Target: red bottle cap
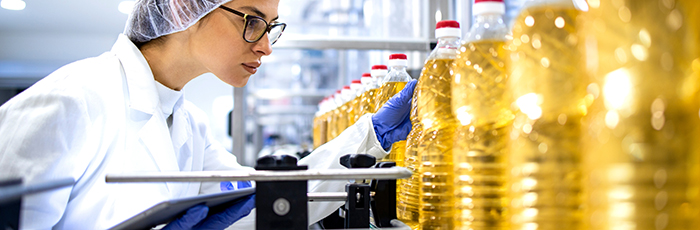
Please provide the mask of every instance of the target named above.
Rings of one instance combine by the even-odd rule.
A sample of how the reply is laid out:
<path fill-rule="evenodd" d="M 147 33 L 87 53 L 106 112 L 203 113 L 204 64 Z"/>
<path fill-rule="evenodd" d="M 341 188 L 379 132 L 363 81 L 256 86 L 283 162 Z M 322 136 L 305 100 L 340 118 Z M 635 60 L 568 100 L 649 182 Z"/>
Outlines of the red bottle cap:
<path fill-rule="evenodd" d="M 379 69 L 387 70 L 389 68 L 385 65 L 375 65 L 370 69 L 374 70 Z"/>
<path fill-rule="evenodd" d="M 389 57 L 390 60 L 398 59 L 407 60 L 407 55 L 403 54 L 391 54 Z"/>
<path fill-rule="evenodd" d="M 444 20 L 439 22 L 438 22 L 436 26 L 436 29 L 445 28 L 460 28 L 460 23 L 454 20 Z"/>

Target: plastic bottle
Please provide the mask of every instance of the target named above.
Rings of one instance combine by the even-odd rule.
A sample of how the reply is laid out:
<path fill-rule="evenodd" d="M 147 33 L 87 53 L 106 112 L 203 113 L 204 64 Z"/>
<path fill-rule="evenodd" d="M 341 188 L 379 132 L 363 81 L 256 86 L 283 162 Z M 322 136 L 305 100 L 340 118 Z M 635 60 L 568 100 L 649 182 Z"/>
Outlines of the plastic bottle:
<path fill-rule="evenodd" d="M 506 91 L 508 79 L 506 68 L 507 53 L 505 49 L 505 44 L 510 36 L 509 30 L 504 22 L 505 7 L 502 0 L 476 0 L 472 10 L 476 20 L 462 46 L 452 67 L 453 76 L 452 87 L 452 111 L 455 118 L 456 130 L 454 136 L 453 156 L 454 160 L 455 229 L 508 229 L 506 185 L 509 133 L 514 115 L 510 109 L 510 98 Z"/>
<path fill-rule="evenodd" d="M 361 100 L 361 96 L 364 91 L 360 78 L 356 80 L 352 80 L 351 83 L 350 88 L 352 95 L 353 99 L 349 102 L 348 107 L 348 126 L 350 126 L 354 124 L 359 118 L 361 114 L 359 114 L 359 109 Z"/>
<path fill-rule="evenodd" d="M 588 86 L 588 92 L 596 99 L 584 123 L 583 130 L 585 134 L 584 169 L 588 177 L 585 184 L 587 210 L 583 218 L 590 229 L 698 229 L 698 168 L 700 164 L 698 144 L 699 135 L 700 87 L 697 73 L 700 63 L 693 63 L 699 57 L 697 47 L 698 14 L 696 1 L 673 1 L 601 0 L 589 3 L 590 11 L 586 14 L 579 40 L 586 43 L 579 45 L 585 50 L 586 70 L 595 81 Z M 691 43 L 683 40 L 688 37 L 696 37 Z"/>
<path fill-rule="evenodd" d="M 420 229 L 453 229 L 453 218 L 454 214 L 452 148 L 455 123 L 451 108 L 451 81 L 450 68 L 456 57 L 458 49 L 461 45 L 460 40 L 461 33 L 458 21 L 446 20 L 437 23 L 435 35 L 438 40 L 436 48 L 430 54 L 421 72 L 421 76 L 414 92 L 416 108 L 415 112 L 419 123 L 421 123 L 423 135 L 416 137 L 418 160 L 417 174 L 419 174 L 419 203 L 418 208 Z"/>
<path fill-rule="evenodd" d="M 365 95 L 363 95 L 362 110 L 361 108 L 363 114 L 368 113 L 376 113 L 377 107 L 376 108 L 377 100 L 377 95 L 379 94 L 381 78 L 382 79 L 388 74 L 388 69 L 386 65 L 375 65 L 371 67 L 370 79 L 365 81 L 367 82 Z"/>
<path fill-rule="evenodd" d="M 362 116 L 368 113 L 374 113 L 373 109 L 374 107 L 377 89 L 376 84 L 372 78 L 370 73 L 364 73 L 361 78 L 361 83 L 363 88 L 363 92 L 360 96 L 360 99 L 358 111 L 358 115 L 357 119 Z"/>
<path fill-rule="evenodd" d="M 412 103 L 410 115 L 412 126 L 411 132 L 407 136 L 404 160 L 404 167 L 414 172 L 410 178 L 406 179 L 397 180 L 397 218 L 413 229 L 418 229 L 419 225 L 418 209 L 419 199 L 420 175 L 417 173 L 419 165 L 418 150 L 417 152 L 418 143 L 417 139 L 422 136 L 422 124 L 420 123 L 416 112 L 417 108 L 417 103 Z M 422 87 L 417 87 L 423 83 L 421 83 L 420 78 L 413 95 L 412 102 L 417 101 L 417 96 Z"/>
<path fill-rule="evenodd" d="M 411 76 L 406 72 L 407 64 L 407 56 L 404 54 L 392 54 L 389 58 L 389 65 L 390 69 L 387 74 L 382 80 L 380 84 L 381 86 L 377 96 L 377 103 L 374 109 L 378 110 L 382 106 L 394 95 L 402 90 L 406 86 L 407 82 L 411 80 Z M 395 161 L 397 166 L 403 166 L 403 161 L 405 149 L 405 141 L 400 141 L 393 143 L 389 155 L 382 160 Z"/>
<path fill-rule="evenodd" d="M 691 53 L 690 54 L 691 63 L 685 68 L 690 74 L 690 79 L 700 79 L 700 43 L 697 41 L 700 41 L 700 1 L 690 0 L 680 0 L 680 7 L 684 9 L 684 21 L 688 23 L 687 28 L 688 28 L 685 45 Z M 688 167 L 688 179 L 689 181 L 687 189 L 688 202 L 691 206 L 684 212 L 689 213 L 685 216 L 691 217 L 692 222 L 689 225 L 690 229 L 700 229 L 700 218 L 692 218 L 700 216 L 700 152 L 698 144 L 694 144 L 692 153 L 687 159 L 688 162 L 696 162 Z"/>
<path fill-rule="evenodd" d="M 412 98 L 410 117 L 412 125 L 411 132 L 408 134 L 406 142 L 406 149 L 404 155 L 404 167 L 414 172 L 410 178 L 406 179 L 397 180 L 397 218 L 413 229 L 419 229 L 419 213 L 418 209 L 419 201 L 420 174 L 417 173 L 420 161 L 417 150 L 418 144 L 418 140 L 422 135 L 422 124 L 418 121 L 417 106 L 417 97 L 423 88 L 424 82 L 419 79 Z"/>
<path fill-rule="evenodd" d="M 373 65 L 371 68 L 371 76 L 374 82 L 374 88 L 380 88 L 383 80 L 385 78 L 389 71 L 388 67 L 385 65 Z"/>
<path fill-rule="evenodd" d="M 331 111 L 331 115 L 330 113 L 328 123 L 329 129 L 329 133 L 328 131 L 329 136 L 327 139 L 328 141 L 332 140 L 339 135 L 342 130 L 338 130 L 338 121 L 340 114 L 340 107 L 342 104 L 341 94 L 341 90 L 337 90 L 336 93 L 331 96 L 331 101 L 333 105 L 333 109 Z"/>
<path fill-rule="evenodd" d="M 407 61 L 407 56 L 404 54 L 391 54 L 389 58 L 389 68 L 388 73 L 384 77 L 379 79 L 378 83 L 380 90 L 377 96 L 377 100 L 376 107 L 378 109 L 395 94 L 402 90 L 406 83 L 411 80 L 411 76 L 407 72 L 406 70 L 408 62 Z"/>
<path fill-rule="evenodd" d="M 347 85 L 342 88 L 339 98 L 338 102 L 340 105 L 338 111 L 338 116 L 336 122 L 338 132 L 336 136 L 343 132 L 349 125 L 348 123 L 349 119 L 348 118 L 349 114 L 350 102 L 352 99 L 352 92 L 349 85 Z"/>
<path fill-rule="evenodd" d="M 325 132 L 322 133 L 322 129 L 325 128 L 325 124 L 326 120 L 324 120 L 325 113 L 324 109 L 326 98 L 324 98 L 318 105 L 319 109 L 318 110 L 315 114 L 313 120 L 313 145 L 314 149 L 325 143 Z"/>
<path fill-rule="evenodd" d="M 509 182 L 511 222 L 513 229 L 529 228 L 535 226 L 539 229 L 581 229 L 582 219 L 581 128 L 581 120 L 587 113 L 587 109 L 593 98 L 587 95 L 586 87 L 590 83 L 582 68 L 582 55 L 577 48 L 578 42 L 585 42 L 577 38 L 577 20 L 583 12 L 575 7 L 585 7 L 580 0 L 529 0 L 512 27 L 513 39 L 507 48 L 511 50 L 510 61 L 507 65 L 509 77 L 508 87 L 514 101 L 512 105 L 516 113 L 511 132 L 511 139 L 509 159 Z"/>

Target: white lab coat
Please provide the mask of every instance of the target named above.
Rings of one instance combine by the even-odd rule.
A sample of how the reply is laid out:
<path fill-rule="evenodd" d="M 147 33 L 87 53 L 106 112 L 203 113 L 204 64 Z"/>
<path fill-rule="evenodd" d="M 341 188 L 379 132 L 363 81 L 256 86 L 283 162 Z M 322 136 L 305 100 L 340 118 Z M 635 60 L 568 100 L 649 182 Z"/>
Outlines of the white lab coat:
<path fill-rule="evenodd" d="M 238 164 L 235 157 L 213 139 L 208 129 L 208 122 L 204 113 L 188 101 L 176 109 L 171 134 L 160 106 L 154 78 L 144 57 L 133 43 L 124 35 L 120 35 L 112 50 L 97 57 L 81 60 L 62 67 L 6 103 L 0 109 L 0 178 L 22 177 L 25 183 L 37 183 L 62 178 L 74 178 L 77 182 L 71 187 L 23 197 L 20 226 L 25 229 L 107 229 L 164 200 L 220 191 L 219 183 L 105 183 L 105 175 L 124 172 L 149 171 L 253 170 Z M 299 162 L 312 168 L 342 168 L 337 161 L 340 156 L 351 153 L 365 153 L 380 157 L 387 155 L 377 140 L 368 114 L 338 137 Z M 309 224 L 319 220 L 336 210 L 343 203 L 327 202 L 309 204 Z M 309 181 L 309 191 L 344 191 L 345 181 Z M 255 219 L 250 216 L 235 224 L 240 229 L 253 229 Z"/>

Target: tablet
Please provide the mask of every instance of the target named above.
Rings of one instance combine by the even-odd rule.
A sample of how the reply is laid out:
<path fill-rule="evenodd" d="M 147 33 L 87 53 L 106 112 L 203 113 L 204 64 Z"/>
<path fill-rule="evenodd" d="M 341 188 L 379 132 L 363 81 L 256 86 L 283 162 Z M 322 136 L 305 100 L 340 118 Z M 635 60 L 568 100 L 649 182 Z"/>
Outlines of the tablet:
<path fill-rule="evenodd" d="M 184 198 L 170 200 L 159 203 L 127 220 L 111 228 L 112 230 L 129 229 L 150 229 L 161 224 L 167 223 L 180 216 L 185 213 L 188 209 L 200 204 L 206 204 L 209 208 L 209 213 L 216 213 L 223 210 L 243 198 L 256 192 L 254 188 L 244 188 L 236 190 Z"/>

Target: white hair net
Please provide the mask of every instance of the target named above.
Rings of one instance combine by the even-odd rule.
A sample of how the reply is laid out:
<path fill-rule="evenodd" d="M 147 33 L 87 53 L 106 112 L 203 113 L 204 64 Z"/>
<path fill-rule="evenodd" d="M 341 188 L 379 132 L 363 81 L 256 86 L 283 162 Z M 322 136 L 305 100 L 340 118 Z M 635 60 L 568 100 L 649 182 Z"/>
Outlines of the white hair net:
<path fill-rule="evenodd" d="M 162 36 L 185 30 L 196 23 L 201 18 L 221 5 L 232 0 L 138 0 L 135 4 L 132 13 L 130 14 L 125 27 L 124 34 L 128 36 L 130 40 L 136 44 L 141 44 Z"/>

